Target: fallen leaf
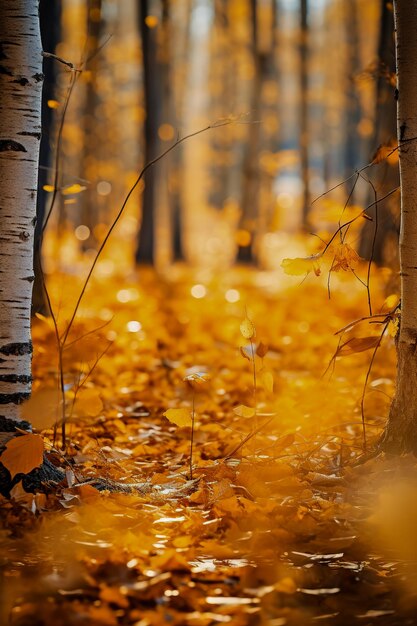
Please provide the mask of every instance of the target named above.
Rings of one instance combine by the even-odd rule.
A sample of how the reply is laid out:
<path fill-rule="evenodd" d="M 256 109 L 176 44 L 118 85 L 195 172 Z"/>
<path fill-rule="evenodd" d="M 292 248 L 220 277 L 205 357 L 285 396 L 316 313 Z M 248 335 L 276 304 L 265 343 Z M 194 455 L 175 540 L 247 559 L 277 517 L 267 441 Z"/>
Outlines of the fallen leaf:
<path fill-rule="evenodd" d="M 191 426 L 191 411 L 186 408 L 171 408 L 166 411 L 162 414 L 170 421 L 180 427 Z"/>
<path fill-rule="evenodd" d="M 6 448 L 0 456 L 1 463 L 9 470 L 12 479 L 19 473 L 27 474 L 34 469 L 42 464 L 43 460 L 43 454 L 44 448 L 43 439 L 40 435 L 32 434 L 28 434 L 15 437 L 6 444 Z"/>

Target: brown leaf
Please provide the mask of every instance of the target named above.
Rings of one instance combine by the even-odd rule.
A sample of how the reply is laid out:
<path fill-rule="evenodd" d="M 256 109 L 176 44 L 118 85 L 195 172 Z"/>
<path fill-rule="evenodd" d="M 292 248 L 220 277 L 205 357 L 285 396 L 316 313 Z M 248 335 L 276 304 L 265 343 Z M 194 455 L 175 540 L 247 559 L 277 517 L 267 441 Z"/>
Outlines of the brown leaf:
<path fill-rule="evenodd" d="M 261 357 L 259 358 L 264 358 L 268 351 L 268 345 L 267 345 L 262 342 L 260 342 L 257 347 L 256 352 L 257 356 Z"/>
<path fill-rule="evenodd" d="M 335 354 L 336 357 L 343 356 L 349 356 L 353 354 L 362 352 L 377 347 L 380 341 L 380 336 L 370 336 L 366 337 L 354 337 L 339 346 Z"/>

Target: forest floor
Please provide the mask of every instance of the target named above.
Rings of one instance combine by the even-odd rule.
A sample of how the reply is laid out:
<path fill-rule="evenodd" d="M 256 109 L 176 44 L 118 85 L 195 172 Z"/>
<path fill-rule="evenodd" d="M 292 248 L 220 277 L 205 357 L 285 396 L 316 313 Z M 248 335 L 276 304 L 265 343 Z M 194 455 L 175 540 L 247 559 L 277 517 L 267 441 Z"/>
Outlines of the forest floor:
<path fill-rule="evenodd" d="M 327 368 L 339 345 L 335 332 L 367 314 L 366 290 L 350 275 L 334 278 L 331 299 L 327 297 L 326 278 L 310 276 L 305 281 L 276 272 L 234 269 L 226 273 L 177 269 L 163 280 L 144 270 L 126 277 L 102 263 L 63 351 L 67 418 L 67 452 L 64 456 L 50 426 L 56 418 L 57 351 L 52 319 L 40 318 L 34 322 L 34 396 L 23 412 L 43 435 L 51 460 L 67 473 L 61 485 L 50 485 L 46 494 L 26 494 L 18 483 L 9 499 L 1 499 L 0 559 L 2 580 L 0 624 L 16 626 L 91 626 L 228 625 L 303 626 L 307 624 L 364 625 L 417 624 L 417 466 L 415 458 L 371 458 L 365 462 L 361 402 L 365 379 L 372 354 L 357 337 L 378 336 L 382 325 L 361 322 L 342 338 L 356 340 Z M 393 390 L 395 367 L 394 340 L 388 335 L 379 349 L 370 376 L 364 402 L 367 447 L 370 451 L 382 432 Z M 81 284 L 76 274 L 62 281 L 57 274 L 50 281 L 59 326 L 67 320 Z M 376 287 L 373 296 L 377 313 L 393 308 L 390 300 Z M 101 492 L 94 487 L 97 476 L 120 488 Z M 190 473 L 191 413 L 194 407 L 192 477 Z M 374 279 L 375 286 L 387 279 L 381 272 Z"/>

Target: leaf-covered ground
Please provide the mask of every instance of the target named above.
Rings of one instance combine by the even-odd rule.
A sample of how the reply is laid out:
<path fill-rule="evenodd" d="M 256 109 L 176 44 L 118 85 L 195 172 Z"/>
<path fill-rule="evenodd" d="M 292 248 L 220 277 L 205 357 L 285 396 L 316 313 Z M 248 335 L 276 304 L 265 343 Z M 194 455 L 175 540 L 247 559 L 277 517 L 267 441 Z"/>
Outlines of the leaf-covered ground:
<path fill-rule="evenodd" d="M 364 383 L 373 350 L 359 351 L 375 344 L 355 340 L 381 333 L 381 324 L 358 323 L 342 340 L 356 339 L 331 363 L 339 344 L 334 332 L 367 314 L 366 292 L 354 278 L 332 280 L 332 297 L 328 301 L 325 278 L 309 277 L 303 284 L 278 272 L 242 270 L 210 273 L 177 269 L 163 279 L 144 269 L 127 278 L 105 260 L 100 266 L 62 353 L 66 388 L 67 448 L 65 456 L 51 426 L 59 414 L 57 350 L 52 320 L 39 318 L 34 325 L 34 395 L 23 412 L 43 434 L 51 461 L 63 469 L 66 478 L 43 494 L 26 494 L 18 482 L 10 500 L 1 500 L 1 623 L 16 626 L 90 626 L 229 625 L 303 626 L 307 624 L 364 625 L 417 624 L 417 504 L 417 473 L 415 458 L 360 460 L 364 451 L 361 403 Z M 370 450 L 381 434 L 393 390 L 394 341 L 388 336 L 378 351 L 364 398 L 367 446 Z M 50 285 L 59 327 L 64 329 L 81 284 L 76 276 L 56 277 Z M 375 286 L 387 277 L 377 275 L 374 280 L 373 298 L 376 312 L 392 310 L 392 300 Z M 192 469 L 190 465 L 191 414 L 195 409 Z M 97 477 L 109 488 L 99 492 Z"/>

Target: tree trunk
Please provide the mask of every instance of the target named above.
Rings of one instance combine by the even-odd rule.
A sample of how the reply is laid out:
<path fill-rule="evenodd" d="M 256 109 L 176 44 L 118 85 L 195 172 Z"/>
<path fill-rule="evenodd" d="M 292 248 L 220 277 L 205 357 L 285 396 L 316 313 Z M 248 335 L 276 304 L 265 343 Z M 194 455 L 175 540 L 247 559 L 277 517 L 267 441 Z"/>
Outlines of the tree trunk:
<path fill-rule="evenodd" d="M 56 99 L 57 83 L 57 62 L 50 58 L 43 58 L 43 65 L 44 79 L 42 97 L 42 137 L 40 145 L 38 185 L 37 198 L 37 220 L 35 230 L 34 269 L 35 279 L 33 287 L 32 304 L 32 315 L 39 313 L 48 316 L 50 312 L 43 288 L 41 255 L 42 233 L 47 206 L 52 196 L 44 190 L 44 186 L 53 182 L 53 176 L 51 176 L 52 154 L 52 134 L 54 126 L 53 111 L 48 105 L 48 101 Z M 55 53 L 56 47 L 60 40 L 61 32 L 61 3 L 51 3 L 47 0 L 40 0 L 39 10 L 42 47 L 46 52 Z"/>
<path fill-rule="evenodd" d="M 82 250 L 97 247 L 97 241 L 94 235 L 94 228 L 99 222 L 97 186 L 97 180 L 99 176 L 99 168 L 100 154 L 97 150 L 100 140 L 98 107 L 100 103 L 99 94 L 99 53 L 100 39 L 103 27 L 102 18 L 102 0 L 87 0 L 87 43 L 86 47 L 88 63 L 89 77 L 86 87 L 84 114 L 83 118 L 84 134 L 84 143 L 82 159 L 83 165 L 83 171 L 90 182 L 81 198 L 82 205 L 81 216 L 81 223 L 89 228 L 90 233 L 87 239 L 82 242 Z"/>
<path fill-rule="evenodd" d="M 29 397 L 31 389 L 31 365 L 32 347 L 30 329 L 32 286 L 34 278 L 33 269 L 34 230 L 36 214 L 38 163 L 41 128 L 42 52 L 39 27 L 38 4 L 37 0 L 14 0 L 14 2 L 0 2 L 0 179 L 2 183 L 0 202 L 0 424 L 0 431 L 13 431 L 13 423 L 19 419 L 18 405 Z"/>
<path fill-rule="evenodd" d="M 397 85 L 398 91 L 397 114 L 397 132 L 398 136 L 401 197 L 400 263 L 401 289 L 401 321 L 397 347 L 398 356 L 396 393 L 392 403 L 383 443 L 384 449 L 390 452 L 417 452 L 417 265 L 417 185 L 416 174 L 417 152 L 417 54 L 417 0 L 395 0 L 394 5 L 394 14 L 396 30 Z"/>
<path fill-rule="evenodd" d="M 384 0 L 382 3 L 378 49 L 377 82 L 375 108 L 375 126 L 370 148 L 370 154 L 375 154 L 379 146 L 395 145 L 396 137 L 396 105 L 394 87 L 392 83 L 392 77 L 395 72 L 394 28 L 393 7 Z M 361 231 L 359 253 L 362 258 L 371 259 L 381 266 L 387 261 L 391 267 L 398 259 L 387 259 L 386 249 L 390 239 L 397 240 L 399 227 L 399 194 L 394 194 L 384 200 L 379 202 L 377 207 L 371 207 L 367 212 L 373 221 L 366 220 Z M 385 160 L 375 166 L 375 174 L 374 183 L 377 189 L 379 197 L 383 197 L 399 185 L 398 163 Z M 376 210 L 378 212 L 378 230 L 374 241 L 374 235 Z M 372 190 L 369 196 L 369 204 L 374 201 Z M 350 175 L 353 171 L 346 173 Z"/>
<path fill-rule="evenodd" d="M 300 74 L 299 78 L 300 82 L 300 155 L 301 177 L 303 187 L 302 208 L 303 225 L 307 230 L 309 225 L 310 197 L 309 164 L 308 103 L 308 5 L 307 0 L 300 0 Z"/>
<path fill-rule="evenodd" d="M 162 112 L 162 93 L 161 74 L 157 56 L 157 43 L 156 30 L 145 22 L 150 13 L 149 0 L 140 0 L 138 4 L 143 59 L 143 82 L 145 109 L 146 115 L 144 133 L 144 164 L 148 163 L 158 155 L 160 145 L 158 135 L 158 130 L 161 122 Z M 155 214 L 159 175 L 158 167 L 153 166 L 146 171 L 144 178 L 145 187 L 142 197 L 142 217 L 136 254 L 136 263 L 154 265 L 155 253 Z"/>

